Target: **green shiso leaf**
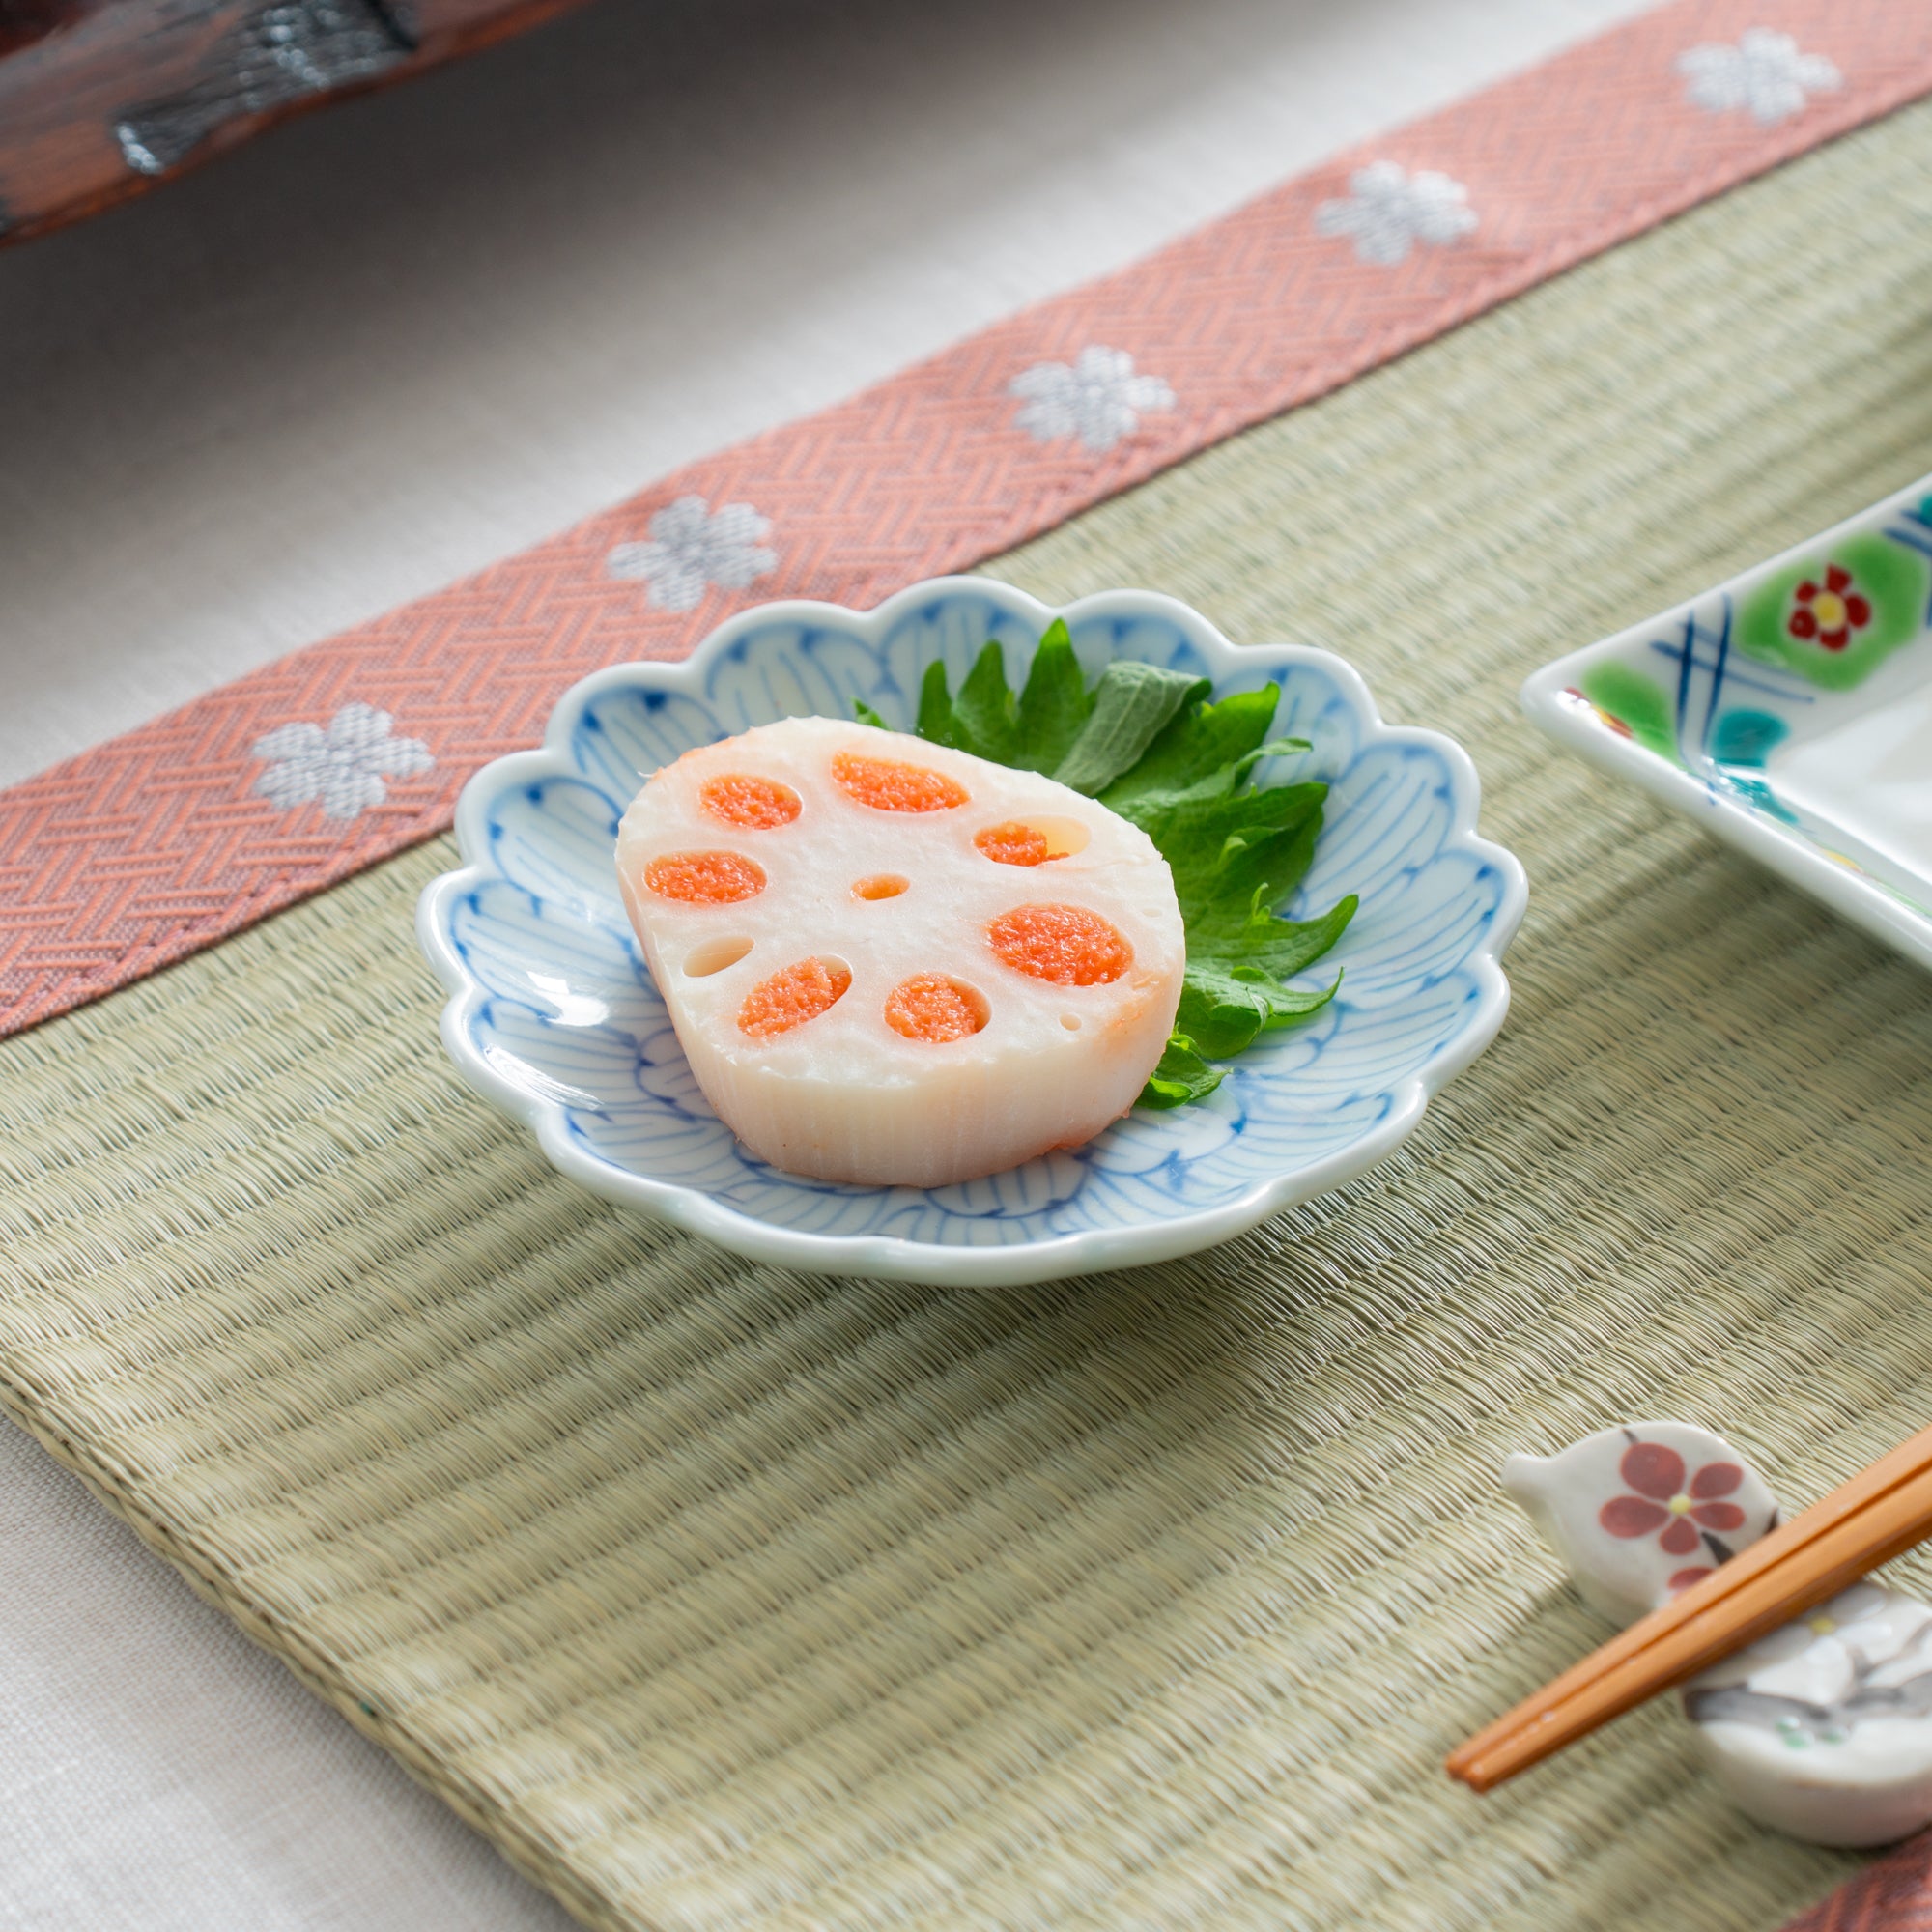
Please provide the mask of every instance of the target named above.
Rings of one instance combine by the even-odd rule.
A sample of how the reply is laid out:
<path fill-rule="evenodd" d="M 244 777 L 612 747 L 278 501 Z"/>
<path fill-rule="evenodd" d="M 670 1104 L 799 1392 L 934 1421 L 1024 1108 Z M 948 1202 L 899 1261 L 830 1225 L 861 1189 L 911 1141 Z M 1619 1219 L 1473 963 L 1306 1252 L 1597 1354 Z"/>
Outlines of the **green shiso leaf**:
<path fill-rule="evenodd" d="M 1329 951 L 1352 916 L 1358 901 L 1350 895 L 1320 919 L 1295 925 L 1260 912 L 1253 951 L 1245 953 L 1236 946 L 1190 945 L 1176 1027 L 1191 1036 L 1201 1053 L 1223 1060 L 1244 1051 L 1260 1032 L 1281 1028 L 1313 1014 L 1332 999 L 1340 983 L 1340 976 L 1325 988 L 1296 989 L 1284 984 L 1284 977 Z M 1265 927 L 1284 928 L 1279 934 L 1259 930 Z"/>
<path fill-rule="evenodd" d="M 988 641 L 952 701 L 953 722 L 960 738 L 960 749 L 1003 765 L 1014 765 L 1018 742 L 1016 704 L 1006 679 L 1002 648 L 997 641 Z"/>
<path fill-rule="evenodd" d="M 917 727 L 920 736 L 1002 764 L 1047 773 L 1056 772 L 1079 741 L 1094 710 L 1095 698 L 1089 693 L 1064 621 L 1056 620 L 1041 639 L 1022 691 L 1016 698 L 1008 682 L 1000 644 L 988 641 L 954 696 L 950 691 L 943 665 L 928 667 L 922 688 Z"/>
<path fill-rule="evenodd" d="M 927 668 L 923 680 L 915 725 L 917 736 L 955 749 L 965 750 L 951 696 L 944 665 L 936 661 Z"/>
<path fill-rule="evenodd" d="M 1099 794 L 1100 802 L 1119 811 L 1125 804 L 1151 793 L 1180 793 L 1223 771 L 1263 747 L 1278 699 L 1277 688 L 1270 684 L 1256 692 L 1236 695 L 1217 704 L 1191 704 L 1170 721 L 1131 769 L 1117 779 Z"/>
<path fill-rule="evenodd" d="M 1138 1104 L 1156 1110 L 1163 1110 L 1205 1097 L 1219 1085 L 1224 1076 L 1222 1069 L 1208 1065 L 1187 1037 L 1178 1031 L 1170 1037 L 1160 1060 L 1143 1091 Z"/>
<path fill-rule="evenodd" d="M 1016 765 L 1049 775 L 1063 763 L 1090 719 L 1095 701 L 1089 694 L 1064 620 L 1056 619 L 1041 639 L 1017 706 Z"/>
<path fill-rule="evenodd" d="M 1341 980 L 1308 989 L 1286 983 L 1332 949 L 1358 908 L 1352 894 L 1313 921 L 1288 922 L 1276 913 L 1302 883 L 1322 826 L 1327 786 L 1316 781 L 1255 786 L 1252 773 L 1267 758 L 1309 750 L 1307 740 L 1268 738 L 1280 694 L 1273 684 L 1209 704 L 1206 679 L 1127 660 L 1111 663 L 1088 694 L 1065 624 L 1057 619 L 1043 638 L 1018 700 L 1008 687 L 1000 646 L 989 642 L 953 696 L 942 665 L 930 666 L 923 683 L 916 729 L 921 737 L 1000 762 L 1042 772 L 1103 804 L 1146 832 L 1169 865 L 1185 928 L 1186 963 L 1176 1029 L 1140 1099 L 1148 1107 L 1168 1108 L 1203 1098 L 1220 1084 L 1224 1069 L 1209 1063 L 1237 1056 L 1260 1035 L 1303 1021 L 1332 1001 Z"/>
<path fill-rule="evenodd" d="M 1119 660 L 1107 666 L 1094 693 L 1091 715 L 1050 776 L 1073 789 L 1094 797 L 1130 771 L 1183 706 L 1201 697 L 1210 688 L 1207 680 L 1131 660 Z"/>
<path fill-rule="evenodd" d="M 883 729 L 891 728 L 877 711 L 867 704 L 862 699 L 855 697 L 853 701 L 855 718 L 862 724 Z"/>

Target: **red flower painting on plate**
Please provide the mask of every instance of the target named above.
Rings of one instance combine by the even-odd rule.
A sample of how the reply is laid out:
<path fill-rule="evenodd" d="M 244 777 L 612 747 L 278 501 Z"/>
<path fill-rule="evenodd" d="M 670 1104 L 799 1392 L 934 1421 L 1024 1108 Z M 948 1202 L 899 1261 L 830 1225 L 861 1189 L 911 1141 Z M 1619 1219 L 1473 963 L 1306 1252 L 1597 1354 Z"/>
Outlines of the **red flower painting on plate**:
<path fill-rule="evenodd" d="M 1827 650 L 1842 651 L 1855 634 L 1872 622 L 1872 606 L 1866 597 L 1855 588 L 1852 574 L 1839 564 L 1829 564 L 1822 582 L 1806 578 L 1793 591 L 1794 605 L 1786 624 L 1792 638 L 1816 642 Z"/>

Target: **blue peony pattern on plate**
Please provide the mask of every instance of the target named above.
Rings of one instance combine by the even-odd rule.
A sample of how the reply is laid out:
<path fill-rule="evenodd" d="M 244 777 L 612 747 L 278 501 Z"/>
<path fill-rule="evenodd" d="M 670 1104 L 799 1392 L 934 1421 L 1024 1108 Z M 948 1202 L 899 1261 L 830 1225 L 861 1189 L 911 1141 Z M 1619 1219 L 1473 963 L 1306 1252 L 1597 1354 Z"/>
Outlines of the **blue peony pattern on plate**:
<path fill-rule="evenodd" d="M 465 867 L 435 882 L 423 898 L 418 932 L 450 995 L 442 1034 L 458 1066 L 480 1092 L 532 1126 L 553 1161 L 588 1186 L 765 1260 L 796 1266 L 960 1283 L 1020 1282 L 1187 1253 L 1360 1172 L 1410 1132 L 1432 1093 L 1488 1044 L 1508 1005 L 1499 958 L 1521 914 L 1526 888 L 1515 859 L 1474 835 L 1477 784 L 1466 755 L 1441 735 L 1381 724 L 1357 675 L 1333 655 L 1293 647 L 1236 650 L 1186 607 L 1149 593 L 1109 592 L 1055 612 L 989 580 L 956 579 L 917 586 L 869 614 L 801 603 L 767 606 L 729 620 L 684 664 L 616 666 L 579 684 L 557 706 L 543 749 L 497 760 L 469 781 L 457 812 Z M 855 697 L 909 729 L 921 676 L 936 657 L 960 677 L 989 637 L 1001 640 L 1015 683 L 1053 615 L 1064 615 L 1090 676 L 1118 655 L 1197 670 L 1222 696 L 1274 680 L 1283 690 L 1276 733 L 1309 738 L 1311 751 L 1275 759 L 1265 778 L 1321 777 L 1331 784 L 1326 830 L 1293 917 L 1358 892 L 1361 912 L 1316 976 L 1344 972 L 1341 994 L 1308 1025 L 1265 1037 L 1205 1102 L 1160 1114 L 1137 1109 L 1087 1146 L 968 1183 L 931 1190 L 845 1187 L 781 1173 L 747 1154 L 698 1094 L 617 895 L 611 855 L 619 817 L 645 776 L 691 748 L 787 715 L 851 716 Z"/>

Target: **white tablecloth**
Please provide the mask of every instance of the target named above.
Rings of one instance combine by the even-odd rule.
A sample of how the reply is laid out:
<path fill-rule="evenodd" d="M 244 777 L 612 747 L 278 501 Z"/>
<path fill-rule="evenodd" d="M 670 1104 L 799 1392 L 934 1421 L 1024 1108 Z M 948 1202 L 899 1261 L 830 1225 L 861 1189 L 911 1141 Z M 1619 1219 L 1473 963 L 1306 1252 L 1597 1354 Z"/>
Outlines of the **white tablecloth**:
<path fill-rule="evenodd" d="M 1292 172 L 1641 9 L 1635 0 L 1065 0 L 944 8 L 855 0 L 837 10 L 762 0 L 602 5 L 453 70 L 296 124 L 153 198 L 0 258 L 1 782 L 9 782 L 253 667 L 533 541 L 706 450 L 827 402 L 1026 302 L 1124 262 Z M 567 1918 L 148 1554 L 22 1434 L 0 1428 L 0 1928 L 54 1932 L 536 1932 Z"/>

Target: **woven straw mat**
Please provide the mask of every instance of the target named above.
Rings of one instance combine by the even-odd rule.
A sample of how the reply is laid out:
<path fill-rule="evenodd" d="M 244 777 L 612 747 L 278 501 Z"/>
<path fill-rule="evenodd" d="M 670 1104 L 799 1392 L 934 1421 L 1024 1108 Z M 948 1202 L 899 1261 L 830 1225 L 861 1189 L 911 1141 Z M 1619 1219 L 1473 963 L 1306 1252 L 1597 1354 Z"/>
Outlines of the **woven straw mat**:
<path fill-rule="evenodd" d="M 1932 106 L 1909 110 L 1635 242 L 1319 403 L 1212 451 L 991 566 L 1048 601 L 1128 582 L 1174 591 L 1239 639 L 1325 644 L 1360 665 L 1389 715 L 1455 732 L 1482 769 L 1486 830 L 1522 855 L 1533 884 L 1505 1033 L 1400 1152 L 1364 1180 L 1181 1264 L 1018 1291 L 951 1291 L 785 1274 L 615 1210 L 567 1183 L 450 1073 L 410 920 L 423 882 L 454 862 L 447 840 L 403 856 L 198 958 L 0 1048 L 0 1378 L 13 1411 L 201 1589 L 593 1926 L 727 1932 L 894 1927 L 1773 1928 L 1854 1867 L 1743 1823 L 1694 1768 L 1675 1716 L 1652 1707 L 1486 1801 L 1440 1775 L 1445 1747 L 1603 1637 L 1497 1488 L 1498 1462 L 1630 1416 L 1684 1416 L 1731 1434 L 1801 1503 L 1932 1417 L 1932 980 L 1725 848 L 1537 737 L 1515 710 L 1515 687 L 1536 663 L 1685 596 L 1932 468 L 1932 251 L 1924 244 Z"/>

